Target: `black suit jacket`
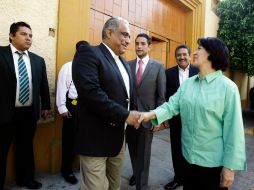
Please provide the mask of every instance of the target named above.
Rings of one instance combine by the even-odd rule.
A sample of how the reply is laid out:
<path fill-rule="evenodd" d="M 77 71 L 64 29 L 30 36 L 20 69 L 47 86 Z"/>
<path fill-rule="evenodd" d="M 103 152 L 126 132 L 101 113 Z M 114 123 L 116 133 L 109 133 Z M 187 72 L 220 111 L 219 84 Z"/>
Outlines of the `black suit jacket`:
<path fill-rule="evenodd" d="M 179 70 L 178 66 L 176 66 L 171 68 L 170 68 L 166 70 L 166 101 L 168 101 L 170 97 L 170 96 L 174 95 L 177 91 L 180 85 L 179 78 Z M 181 120 L 179 115 L 178 115 L 169 120 L 169 124 L 172 125 L 181 125 Z M 197 74 L 198 74 L 199 70 L 197 68 L 190 64 L 189 71 L 189 77 L 191 77 Z"/>
<path fill-rule="evenodd" d="M 73 76 L 73 80 L 78 92 L 77 123 L 76 139 L 75 148 L 75 152 L 81 155 L 88 156 L 100 156 L 107 157 L 116 156 L 120 151 L 123 144 L 125 122 L 129 114 L 128 107 L 129 100 L 123 79 L 114 59 L 107 48 L 102 43 L 98 46 L 82 45 L 78 50 L 74 58 L 72 68 Z M 120 58 L 129 76 L 131 93 L 132 95 L 132 81 L 128 64 L 121 58 Z"/>
<path fill-rule="evenodd" d="M 14 62 L 10 46 L 6 46 L 4 47 L 0 47 L 0 87 L 1 91 L 0 96 L 0 107 L 1 105 L 0 113 L 1 117 L 0 118 L 0 123 L 11 122 L 15 109 L 16 87 L 17 83 L 15 71 Z M 50 109 L 50 100 L 48 82 L 47 78 L 45 62 L 43 58 L 33 53 L 29 52 L 28 51 L 31 65 L 33 95 L 33 99 L 32 106 L 34 110 L 34 116 L 36 120 L 40 118 L 40 106 L 42 110 L 43 109 L 48 110 Z M 41 106 L 39 105 L 41 101 Z"/>

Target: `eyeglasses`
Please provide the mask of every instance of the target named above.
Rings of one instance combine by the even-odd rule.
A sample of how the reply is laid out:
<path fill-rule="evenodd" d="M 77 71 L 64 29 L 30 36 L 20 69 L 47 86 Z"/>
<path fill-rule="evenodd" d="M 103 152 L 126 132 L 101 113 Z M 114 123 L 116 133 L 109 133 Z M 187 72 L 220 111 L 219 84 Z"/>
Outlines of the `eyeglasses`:
<path fill-rule="evenodd" d="M 130 38 L 130 34 L 127 32 L 122 32 L 118 31 L 119 34 L 125 38 Z"/>

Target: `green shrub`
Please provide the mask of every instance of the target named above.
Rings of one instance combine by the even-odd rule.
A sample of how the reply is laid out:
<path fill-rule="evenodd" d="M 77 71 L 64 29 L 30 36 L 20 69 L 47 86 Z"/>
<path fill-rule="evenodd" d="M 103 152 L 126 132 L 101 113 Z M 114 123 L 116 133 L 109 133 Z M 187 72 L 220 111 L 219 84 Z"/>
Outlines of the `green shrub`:
<path fill-rule="evenodd" d="M 229 49 L 230 53 L 230 62 L 231 62 L 230 66 L 232 70 L 240 70 L 245 73 L 246 73 L 250 76 L 254 76 L 254 0 L 223 0 L 218 3 L 217 9 L 217 13 L 220 19 L 219 23 L 218 36 L 220 38 L 226 43 Z"/>

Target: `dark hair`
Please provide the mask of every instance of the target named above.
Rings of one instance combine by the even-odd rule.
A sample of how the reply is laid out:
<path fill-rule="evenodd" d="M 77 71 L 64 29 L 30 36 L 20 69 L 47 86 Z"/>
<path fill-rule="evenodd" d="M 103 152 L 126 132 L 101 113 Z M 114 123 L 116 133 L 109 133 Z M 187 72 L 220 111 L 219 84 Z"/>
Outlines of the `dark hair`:
<path fill-rule="evenodd" d="M 184 48 L 182 49 L 187 49 L 189 56 L 191 52 L 189 47 L 187 45 L 183 44 L 182 44 L 178 46 L 177 46 L 175 50 L 175 58 L 176 56 L 176 55 L 178 51 L 178 50 Z"/>
<path fill-rule="evenodd" d="M 204 48 L 210 55 L 208 56 L 208 60 L 211 61 L 212 65 L 212 69 L 213 68 L 216 70 L 220 70 L 225 71 L 227 68 L 229 64 L 229 51 L 227 47 L 223 41 L 221 39 L 213 37 L 209 37 L 205 38 L 199 38 L 198 40 L 198 44 Z"/>
<path fill-rule="evenodd" d="M 136 38 L 135 40 L 135 42 L 138 37 L 143 37 L 147 39 L 147 42 L 149 46 L 152 42 L 152 38 L 150 37 L 145 33 L 139 33 Z"/>
<path fill-rule="evenodd" d="M 31 31 L 31 29 L 30 25 L 25 22 L 21 21 L 20 22 L 12 23 L 10 27 L 10 35 L 11 33 L 14 37 L 17 31 L 18 31 L 20 27 L 26 27 L 30 29 Z M 9 38 L 10 43 L 11 41 L 11 39 Z"/>
<path fill-rule="evenodd" d="M 88 45 L 90 44 L 86 41 L 82 40 L 76 43 L 76 49 L 77 51 L 79 47 L 84 44 Z"/>

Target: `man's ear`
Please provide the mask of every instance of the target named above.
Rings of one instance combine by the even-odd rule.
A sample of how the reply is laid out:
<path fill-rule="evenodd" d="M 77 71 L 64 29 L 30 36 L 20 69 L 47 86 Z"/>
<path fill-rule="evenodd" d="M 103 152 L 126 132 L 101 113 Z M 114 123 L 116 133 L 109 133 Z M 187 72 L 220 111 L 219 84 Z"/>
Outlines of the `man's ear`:
<path fill-rule="evenodd" d="M 107 29 L 106 32 L 107 38 L 110 39 L 113 32 L 113 30 L 111 29 Z"/>
<path fill-rule="evenodd" d="M 149 47 L 149 52 L 151 50 L 152 46 L 152 44 L 151 44 L 147 46 Z"/>
<path fill-rule="evenodd" d="M 14 36 L 12 33 L 9 33 L 9 39 L 11 39 L 12 40 Z"/>

